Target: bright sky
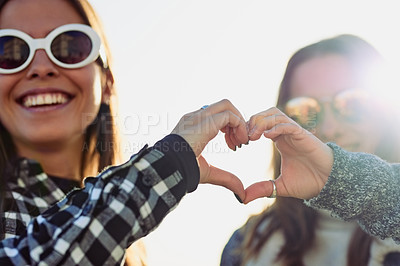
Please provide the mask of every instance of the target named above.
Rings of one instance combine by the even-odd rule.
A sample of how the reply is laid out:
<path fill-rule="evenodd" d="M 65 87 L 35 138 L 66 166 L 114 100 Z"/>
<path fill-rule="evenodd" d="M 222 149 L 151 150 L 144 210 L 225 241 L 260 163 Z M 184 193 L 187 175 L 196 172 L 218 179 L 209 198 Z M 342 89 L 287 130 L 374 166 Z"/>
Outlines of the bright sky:
<path fill-rule="evenodd" d="M 311 0 L 296 1 L 240 0 L 112 0 L 92 0 L 93 5 L 101 15 L 114 53 L 115 72 L 120 98 L 120 119 L 123 123 L 122 133 L 125 138 L 124 150 L 126 157 L 136 152 L 146 143 L 153 144 L 171 131 L 182 115 L 224 98 L 230 99 L 247 118 L 274 105 L 278 86 L 288 59 L 300 47 L 323 38 L 345 33 L 355 34 L 372 43 L 393 65 L 397 72 L 400 59 L 400 17 L 396 1 L 342 0 L 331 1 Z M 238 203 L 230 191 L 210 185 L 200 185 L 198 189 L 184 198 L 179 206 L 168 215 L 160 226 L 145 239 L 149 258 L 149 266 L 218 266 L 222 250 L 233 231 L 244 223 L 251 214 L 258 212 L 271 201 L 267 199 L 258 200 L 245 206 Z M 269 179 L 270 142 L 264 139 L 244 147 L 235 152 L 229 151 L 220 134 L 206 149 L 205 157 L 211 164 L 230 171 L 241 178 L 245 186 L 263 179 Z M 382 84 L 382 90 L 392 93 L 392 99 L 398 99 L 395 87 Z"/>

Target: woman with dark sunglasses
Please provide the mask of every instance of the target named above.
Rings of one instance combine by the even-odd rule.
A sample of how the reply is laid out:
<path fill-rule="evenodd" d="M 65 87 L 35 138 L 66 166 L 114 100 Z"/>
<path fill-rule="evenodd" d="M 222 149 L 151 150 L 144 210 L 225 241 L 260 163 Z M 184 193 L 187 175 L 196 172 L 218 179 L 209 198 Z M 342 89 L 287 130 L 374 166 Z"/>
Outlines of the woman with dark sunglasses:
<path fill-rule="evenodd" d="M 315 43 L 298 50 L 290 59 L 280 87 L 277 105 L 287 115 L 324 142 L 333 142 L 349 151 L 374 153 L 391 162 L 400 161 L 399 129 L 393 127 L 393 114 L 388 106 L 384 106 L 377 96 L 377 89 L 371 80 L 378 77 L 382 58 L 372 46 L 360 38 L 350 35 L 341 35 Z M 331 217 L 328 212 L 310 208 L 297 198 L 279 197 L 262 213 L 252 217 L 244 226 L 235 232 L 225 247 L 221 260 L 221 265 L 275 265 L 382 265 L 386 255 L 392 252 L 400 253 L 400 246 L 389 239 L 383 241 L 367 234 L 354 222 L 350 223 Z M 280 176 L 281 162 L 279 152 L 275 147 L 272 165 L 275 179 Z M 296 170 L 301 174 L 301 168 Z"/>
<path fill-rule="evenodd" d="M 0 185 L 1 220 L 0 265 L 119 265 L 124 262 L 133 262 L 135 257 L 125 260 L 126 250 L 132 243 L 151 232 L 178 203 L 185 194 L 194 191 L 199 183 L 210 183 L 223 186 L 231 190 L 241 198 L 245 198 L 243 185 L 236 176 L 208 164 L 201 154 L 206 144 L 221 130 L 225 133 L 227 145 L 232 149 L 248 141 L 246 123 L 236 108 L 227 100 L 203 107 L 182 117 L 173 132 L 151 147 L 145 147 L 122 165 L 106 168 L 119 162 L 118 140 L 114 118 L 116 93 L 111 68 L 110 56 L 106 40 L 95 12 L 87 1 L 63 0 L 0 0 Z"/>

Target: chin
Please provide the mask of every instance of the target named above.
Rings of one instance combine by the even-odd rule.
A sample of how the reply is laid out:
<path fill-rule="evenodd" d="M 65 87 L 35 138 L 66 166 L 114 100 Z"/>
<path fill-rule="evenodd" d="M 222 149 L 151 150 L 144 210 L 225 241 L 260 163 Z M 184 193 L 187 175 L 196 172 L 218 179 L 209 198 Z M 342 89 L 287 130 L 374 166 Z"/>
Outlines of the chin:
<path fill-rule="evenodd" d="M 67 147 L 78 141 L 80 142 L 83 138 L 83 134 L 81 132 L 78 134 L 73 134 L 69 132 L 65 128 L 61 128 L 58 130 L 52 130 L 50 133 L 49 130 L 43 131 L 30 132 L 33 134 L 25 135 L 23 143 L 27 143 L 29 147 L 33 147 L 36 149 L 53 149 L 63 147 Z"/>

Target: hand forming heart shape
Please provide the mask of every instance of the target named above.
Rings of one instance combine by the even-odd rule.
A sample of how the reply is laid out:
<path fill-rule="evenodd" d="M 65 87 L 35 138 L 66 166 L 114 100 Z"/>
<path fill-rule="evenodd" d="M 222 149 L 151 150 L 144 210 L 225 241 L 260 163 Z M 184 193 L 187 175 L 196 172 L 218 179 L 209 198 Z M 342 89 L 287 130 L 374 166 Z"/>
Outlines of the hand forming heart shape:
<path fill-rule="evenodd" d="M 277 196 L 286 196 L 307 199 L 318 195 L 328 178 L 333 162 L 332 150 L 312 134 L 301 127 L 278 109 L 274 107 L 252 116 L 247 123 L 239 112 L 229 100 L 223 100 L 204 108 L 184 115 L 172 132 L 181 136 L 188 142 L 196 155 L 200 171 L 200 183 L 208 183 L 223 186 L 234 192 L 245 204 L 257 198 L 270 196 L 273 192 L 273 183 L 269 181 L 262 181 L 251 185 L 245 189 L 239 178 L 233 174 L 208 164 L 201 154 L 208 142 L 212 139 L 221 131 L 225 133 L 225 140 L 229 148 L 235 151 L 237 146 L 260 139 L 261 134 L 274 141 L 281 155 L 281 175 L 275 180 Z"/>

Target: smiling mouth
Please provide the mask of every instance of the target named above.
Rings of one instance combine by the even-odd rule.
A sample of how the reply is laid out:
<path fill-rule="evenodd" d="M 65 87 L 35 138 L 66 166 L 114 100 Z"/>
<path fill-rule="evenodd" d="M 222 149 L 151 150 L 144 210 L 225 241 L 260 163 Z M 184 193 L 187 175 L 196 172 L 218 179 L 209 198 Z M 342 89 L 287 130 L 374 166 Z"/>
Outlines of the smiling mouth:
<path fill-rule="evenodd" d="M 21 98 L 19 101 L 23 106 L 28 108 L 37 107 L 51 106 L 60 105 L 65 103 L 69 101 L 71 98 L 70 96 L 64 93 L 56 92 L 52 92 L 54 93 L 47 93 L 35 94 L 27 95 Z"/>

